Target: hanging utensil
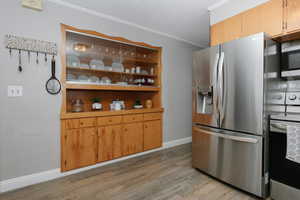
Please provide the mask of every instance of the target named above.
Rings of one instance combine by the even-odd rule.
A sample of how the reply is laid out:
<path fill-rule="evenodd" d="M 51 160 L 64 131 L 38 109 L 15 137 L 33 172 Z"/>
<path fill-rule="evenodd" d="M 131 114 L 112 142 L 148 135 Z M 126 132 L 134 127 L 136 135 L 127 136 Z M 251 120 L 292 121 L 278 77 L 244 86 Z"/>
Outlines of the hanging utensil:
<path fill-rule="evenodd" d="M 21 72 L 22 72 L 23 68 L 22 69 L 21 55 L 21 50 L 19 50 L 19 62 L 18 71 Z"/>
<path fill-rule="evenodd" d="M 10 57 L 12 57 L 12 49 L 10 47 L 9 50 Z"/>
<path fill-rule="evenodd" d="M 39 64 L 39 61 L 38 52 L 36 52 L 36 64 Z"/>
<path fill-rule="evenodd" d="M 27 51 L 28 61 L 29 64 L 30 62 L 30 58 L 31 54 L 30 56 L 30 51 Z"/>
<path fill-rule="evenodd" d="M 61 90 L 61 85 L 60 81 L 56 78 L 55 73 L 56 68 L 55 64 L 56 66 L 54 55 L 53 56 L 51 62 L 51 75 L 50 79 L 46 82 L 46 89 L 48 93 L 54 95 L 58 94 Z"/>
<path fill-rule="evenodd" d="M 45 61 L 47 64 L 47 54 L 45 52 Z"/>

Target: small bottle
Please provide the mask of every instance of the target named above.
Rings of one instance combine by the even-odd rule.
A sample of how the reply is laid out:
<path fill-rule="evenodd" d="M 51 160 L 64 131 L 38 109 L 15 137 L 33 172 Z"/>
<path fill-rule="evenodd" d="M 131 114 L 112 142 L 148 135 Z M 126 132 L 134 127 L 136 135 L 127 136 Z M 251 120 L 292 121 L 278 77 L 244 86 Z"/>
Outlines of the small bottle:
<path fill-rule="evenodd" d="M 154 75 L 154 68 L 152 66 L 150 73 L 152 75 Z"/>

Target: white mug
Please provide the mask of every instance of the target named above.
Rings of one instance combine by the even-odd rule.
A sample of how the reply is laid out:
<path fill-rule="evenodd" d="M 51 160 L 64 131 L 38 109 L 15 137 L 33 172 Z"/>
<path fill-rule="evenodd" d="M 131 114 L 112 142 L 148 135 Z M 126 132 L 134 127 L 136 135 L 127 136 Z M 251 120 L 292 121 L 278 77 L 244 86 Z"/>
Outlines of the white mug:
<path fill-rule="evenodd" d="M 114 105 L 114 109 L 117 110 L 121 110 L 122 107 L 120 103 L 115 103 Z"/>
<path fill-rule="evenodd" d="M 139 67 L 136 67 L 136 72 L 138 75 L 141 71 L 141 67 L 137 66 Z"/>
<path fill-rule="evenodd" d="M 131 73 L 135 73 L 135 68 L 133 68 L 135 67 L 131 68 Z"/>

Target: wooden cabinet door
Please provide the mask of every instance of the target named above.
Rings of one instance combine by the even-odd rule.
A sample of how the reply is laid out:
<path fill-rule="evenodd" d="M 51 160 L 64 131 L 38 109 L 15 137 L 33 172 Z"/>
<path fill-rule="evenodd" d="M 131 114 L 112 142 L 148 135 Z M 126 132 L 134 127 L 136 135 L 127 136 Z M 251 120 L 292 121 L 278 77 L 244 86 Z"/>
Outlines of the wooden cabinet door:
<path fill-rule="evenodd" d="M 123 126 L 122 143 L 123 141 L 122 148 L 123 155 L 127 155 L 140 152 L 143 151 L 143 124 L 141 121 L 140 123 L 136 123 L 126 124 Z"/>
<path fill-rule="evenodd" d="M 107 160 L 111 160 L 112 158 L 112 153 L 113 149 L 112 142 L 111 128 L 109 127 L 102 127 L 98 128 L 98 162 L 106 161 Z"/>
<path fill-rule="evenodd" d="M 224 28 L 224 24 L 223 22 L 219 22 L 219 23 L 212 25 L 210 29 L 210 41 L 211 39 L 210 43 L 212 47 L 213 46 L 220 44 L 224 42 L 224 33 L 223 35 Z"/>
<path fill-rule="evenodd" d="M 74 169 L 78 167 L 78 138 L 80 131 L 80 129 L 73 129 L 71 130 L 66 130 L 65 133 L 62 144 L 62 171 L 64 171 Z"/>
<path fill-rule="evenodd" d="M 154 120 L 156 121 L 152 121 L 144 122 L 144 150 L 148 150 L 161 147 L 162 145 L 162 137 L 161 124 L 161 120 Z"/>
<path fill-rule="evenodd" d="M 122 156 L 121 141 L 121 126 L 119 125 L 116 125 L 112 126 L 102 127 L 98 128 L 98 162 L 106 161 L 109 160 L 120 157 Z"/>
<path fill-rule="evenodd" d="M 96 162 L 97 153 L 96 149 L 97 147 L 96 138 L 97 140 L 96 128 L 82 128 L 79 133 L 78 142 L 79 145 L 78 154 L 79 157 L 78 162 L 79 167 L 95 164 Z"/>
<path fill-rule="evenodd" d="M 241 14 L 242 16 L 242 32 L 241 36 L 243 37 L 255 34 L 261 32 L 263 32 L 261 17 L 262 19 L 262 10 L 260 6 L 253 8 L 246 11 Z"/>
<path fill-rule="evenodd" d="M 224 28 L 223 32 L 224 36 L 224 41 L 222 42 L 226 42 L 240 38 L 242 35 L 242 15 L 240 14 L 235 16 L 234 16 L 225 20 L 224 20 L 223 24 L 224 22 L 223 28 Z"/>
<path fill-rule="evenodd" d="M 283 33 L 283 0 L 271 0 L 259 6 L 261 11 L 261 15 L 262 31 L 273 37 L 279 35 Z"/>
<path fill-rule="evenodd" d="M 296 31 L 300 29 L 300 1 L 298 0 L 285 0 L 286 6 L 286 12 L 287 28 L 287 32 L 292 32 Z"/>
<path fill-rule="evenodd" d="M 121 157 L 123 155 L 122 152 L 122 129 L 121 125 L 115 125 L 117 126 L 113 126 L 111 127 L 112 133 L 112 144 L 113 146 L 112 157 L 115 158 Z"/>

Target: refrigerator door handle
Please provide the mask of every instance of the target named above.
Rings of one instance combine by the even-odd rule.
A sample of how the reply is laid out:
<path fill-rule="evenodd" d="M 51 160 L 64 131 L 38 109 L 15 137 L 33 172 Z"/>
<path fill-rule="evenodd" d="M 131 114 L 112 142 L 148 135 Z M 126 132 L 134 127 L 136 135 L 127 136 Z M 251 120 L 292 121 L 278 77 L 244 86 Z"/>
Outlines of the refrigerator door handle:
<path fill-rule="evenodd" d="M 237 136 L 228 135 L 220 133 L 209 131 L 195 127 L 194 126 L 194 131 L 202 132 L 203 133 L 214 136 L 219 137 L 226 139 L 232 140 L 240 142 L 251 143 L 255 144 L 259 141 L 257 139 L 253 138 Z"/>
<path fill-rule="evenodd" d="M 222 125 L 224 117 L 224 111 L 225 113 L 224 106 L 224 95 L 226 94 L 224 90 L 224 65 L 225 53 L 223 52 L 221 52 L 219 64 L 218 79 L 219 97 L 218 108 L 220 115 L 220 127 L 222 127 Z"/>
<path fill-rule="evenodd" d="M 219 114 L 218 103 L 218 69 L 220 58 L 218 57 L 220 57 L 219 53 L 217 53 L 215 59 L 214 66 L 213 79 L 212 92 L 213 90 L 212 98 L 213 96 L 212 102 L 213 100 L 213 106 L 214 112 L 218 112 Z"/>

